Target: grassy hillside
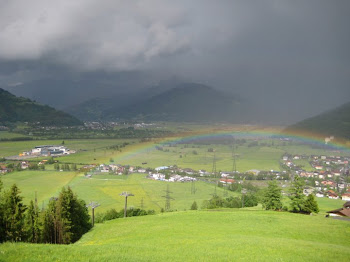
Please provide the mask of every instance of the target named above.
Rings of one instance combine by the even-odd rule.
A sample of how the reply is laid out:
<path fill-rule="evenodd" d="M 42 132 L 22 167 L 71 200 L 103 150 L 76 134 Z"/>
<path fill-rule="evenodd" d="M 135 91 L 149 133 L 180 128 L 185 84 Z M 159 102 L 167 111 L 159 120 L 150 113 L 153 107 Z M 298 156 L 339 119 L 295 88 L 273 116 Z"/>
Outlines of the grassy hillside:
<path fill-rule="evenodd" d="M 350 244 L 349 240 L 350 228 L 350 223 L 326 218 L 319 216 L 309 216 L 278 212 L 239 210 L 230 211 L 223 210 L 219 211 L 205 211 L 166 213 L 153 216 L 137 217 L 116 220 L 97 225 L 92 231 L 83 236 L 81 240 L 72 245 L 65 246 L 22 244 L 6 243 L 0 246 L 0 260 L 13 261 L 152 261 L 348 261 L 350 254 Z"/>
<path fill-rule="evenodd" d="M 311 133 L 322 134 L 326 136 L 334 136 L 337 138 L 345 138 L 350 139 L 350 102 L 349 102 L 335 109 L 326 112 L 311 118 L 306 119 L 293 125 L 288 127 L 285 131 L 307 131 Z"/>
<path fill-rule="evenodd" d="M 67 126 L 82 125 L 82 122 L 76 118 L 68 114 L 61 111 L 58 111 L 51 107 L 37 103 L 26 98 L 21 97 L 17 97 L 6 91 L 0 88 L 0 123 L 15 122 L 26 122 L 35 123 L 40 122 L 40 126 Z"/>

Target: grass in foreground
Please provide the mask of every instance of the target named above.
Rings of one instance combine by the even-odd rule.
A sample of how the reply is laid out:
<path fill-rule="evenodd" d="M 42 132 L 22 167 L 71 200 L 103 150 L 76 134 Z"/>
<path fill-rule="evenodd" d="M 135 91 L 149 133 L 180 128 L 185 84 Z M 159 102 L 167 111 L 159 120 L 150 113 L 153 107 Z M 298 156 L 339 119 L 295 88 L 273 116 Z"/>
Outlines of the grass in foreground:
<path fill-rule="evenodd" d="M 0 246 L 0 260 L 13 261 L 330 261 L 348 261 L 350 254 L 350 223 L 346 221 L 340 221 L 317 216 L 309 216 L 280 212 L 237 210 L 232 211 L 224 210 L 216 211 L 203 211 L 167 213 L 153 216 L 127 218 L 114 220 L 98 225 L 75 244 L 66 246 L 23 244 L 6 243 Z"/>

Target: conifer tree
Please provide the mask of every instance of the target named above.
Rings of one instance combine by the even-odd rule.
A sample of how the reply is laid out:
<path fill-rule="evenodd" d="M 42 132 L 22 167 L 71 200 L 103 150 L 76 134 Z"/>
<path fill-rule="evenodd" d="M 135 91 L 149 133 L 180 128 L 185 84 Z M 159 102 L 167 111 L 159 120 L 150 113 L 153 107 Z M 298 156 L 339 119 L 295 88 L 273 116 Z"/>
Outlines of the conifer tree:
<path fill-rule="evenodd" d="M 55 198 L 51 198 L 48 205 L 47 209 L 43 212 L 42 217 L 42 225 L 43 223 L 42 230 L 42 241 L 45 243 L 58 243 L 57 230 L 57 225 L 58 223 L 56 215 L 56 205 L 57 199 Z"/>
<path fill-rule="evenodd" d="M 309 214 L 314 213 L 318 213 L 319 211 L 318 205 L 313 194 L 309 194 L 307 198 L 304 205 L 304 211 Z"/>
<path fill-rule="evenodd" d="M 23 198 L 19 195 L 20 191 L 15 183 L 11 188 L 9 192 L 6 192 L 4 202 L 4 228 L 6 236 L 6 240 L 11 241 L 22 241 L 25 235 L 24 228 L 24 214 L 26 207 L 22 202 Z"/>
<path fill-rule="evenodd" d="M 3 186 L 1 179 L 0 180 L 0 243 L 4 242 L 5 240 L 5 232 L 4 215 L 4 198 L 2 190 Z"/>
<path fill-rule="evenodd" d="M 305 212 L 304 208 L 305 202 L 305 196 L 303 193 L 304 186 L 305 184 L 303 180 L 302 180 L 297 176 L 296 176 L 292 184 L 292 186 L 290 189 L 290 194 L 289 198 L 291 199 L 290 207 L 291 209 L 290 210 L 295 213 L 301 213 Z"/>
<path fill-rule="evenodd" d="M 197 210 L 198 209 L 198 205 L 197 205 L 196 201 L 194 201 L 191 206 L 191 210 Z"/>
<path fill-rule="evenodd" d="M 29 242 L 35 243 L 39 243 L 41 234 L 39 216 L 39 212 L 37 204 L 35 203 L 31 200 L 25 216 L 25 230 L 28 243 Z"/>
<path fill-rule="evenodd" d="M 262 201 L 263 207 L 267 210 L 275 210 L 275 211 L 283 209 L 282 208 L 282 204 L 281 200 L 282 196 L 281 192 L 281 188 L 279 188 L 276 181 L 271 181 L 270 183 L 269 181 L 268 187 L 264 195 L 264 197 Z"/>

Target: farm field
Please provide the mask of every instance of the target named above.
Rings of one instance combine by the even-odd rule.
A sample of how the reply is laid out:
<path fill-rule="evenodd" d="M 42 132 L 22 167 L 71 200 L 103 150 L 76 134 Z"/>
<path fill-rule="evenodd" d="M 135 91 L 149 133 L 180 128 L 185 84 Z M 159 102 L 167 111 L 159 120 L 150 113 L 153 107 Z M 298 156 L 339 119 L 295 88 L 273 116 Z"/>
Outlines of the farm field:
<path fill-rule="evenodd" d="M 25 135 L 19 134 L 6 131 L 0 131 L 0 140 L 3 139 L 11 139 L 21 137 L 28 137 Z"/>
<path fill-rule="evenodd" d="M 144 174 L 134 174 L 126 176 L 108 175 L 95 175 L 91 178 L 87 178 L 82 174 L 71 172 L 39 171 L 24 171 L 11 173 L 1 177 L 5 188 L 9 188 L 15 182 L 22 193 L 24 203 L 27 204 L 34 199 L 36 191 L 39 205 L 46 205 L 52 196 L 57 196 L 63 186 L 70 186 L 77 195 L 88 203 L 91 201 L 96 201 L 102 205 L 95 211 L 98 213 L 113 208 L 120 211 L 124 206 L 124 198 L 118 194 L 124 191 L 132 192 L 135 196 L 128 199 L 128 207 L 140 208 L 142 200 L 144 209 L 152 209 L 158 212 L 165 206 L 165 191 L 169 184 L 170 195 L 174 200 L 171 201 L 171 210 L 182 210 L 189 209 L 194 200 L 200 205 L 203 200 L 210 199 L 216 187 L 210 183 L 199 181 L 195 183 L 196 194 L 191 194 L 191 182 L 185 183 L 171 183 L 146 179 Z M 217 195 L 224 196 L 224 189 L 217 188 Z M 234 196 L 238 193 L 231 192 L 227 192 L 227 196 Z"/>
<path fill-rule="evenodd" d="M 0 142 L 0 157 L 3 157 L 17 155 L 22 152 L 30 150 L 36 146 L 45 145 L 61 145 L 63 141 L 65 146 L 72 150 L 76 150 L 78 153 L 67 156 L 60 157 L 59 160 L 63 162 L 83 163 L 108 162 L 110 158 L 117 155 L 116 149 L 106 149 L 109 147 L 122 144 L 126 142 L 131 143 L 138 140 L 126 139 L 83 139 L 85 140 L 44 140 L 22 141 L 4 141 Z"/>
<path fill-rule="evenodd" d="M 346 221 L 333 220 L 322 216 L 310 216 L 280 212 L 247 210 L 188 211 L 184 212 L 165 213 L 152 216 L 134 217 L 109 221 L 102 224 L 97 224 L 93 230 L 86 234 L 77 243 L 70 245 L 51 245 L 19 243 L 5 243 L 0 246 L 0 260 L 9 261 L 335 261 L 348 261 L 350 254 L 350 224 Z"/>
<path fill-rule="evenodd" d="M 93 175 L 92 178 L 88 178 L 81 174 L 73 172 L 41 171 L 23 171 L 11 173 L 1 177 L 5 188 L 9 188 L 12 184 L 16 183 L 22 193 L 24 203 L 27 204 L 34 199 L 36 191 L 39 206 L 45 206 L 51 197 L 57 196 L 63 186 L 70 186 L 77 195 L 87 203 L 94 200 L 102 205 L 96 209 L 96 214 L 114 208 L 120 211 L 124 206 L 124 198 L 118 194 L 124 191 L 132 192 L 135 196 L 128 199 L 128 207 L 141 208 L 141 201 L 143 201 L 142 208 L 147 210 L 152 209 L 158 213 L 165 205 L 165 197 L 167 187 L 169 184 L 170 195 L 174 200 L 171 201 L 171 209 L 181 211 L 188 210 L 194 200 L 201 207 L 202 202 L 211 198 L 215 188 L 214 184 L 201 181 L 195 183 L 196 194 L 191 193 L 192 182 L 181 183 L 179 182 L 174 183 L 150 180 L 145 178 L 145 174 L 117 175 Z M 327 211 L 341 207 L 344 201 L 325 198 L 317 198 L 320 209 L 320 215 L 325 215 Z M 224 197 L 225 190 L 217 186 L 216 191 L 217 195 Z M 235 192 L 227 191 L 227 197 L 232 196 L 239 196 L 240 194 Z M 289 205 L 289 199 L 284 197 L 284 205 Z"/>
<path fill-rule="evenodd" d="M 245 172 L 252 169 L 263 170 L 281 170 L 280 163 L 281 156 L 286 153 L 294 155 L 296 154 L 319 155 L 349 155 L 349 151 L 347 152 L 321 149 L 313 146 L 299 143 L 280 141 L 277 139 L 248 140 L 242 144 L 236 145 L 233 153 L 231 144 L 202 144 L 195 141 L 184 144 L 180 137 L 176 138 L 157 139 L 147 142 L 141 142 L 136 139 L 104 139 L 64 140 L 64 145 L 70 149 L 78 151 L 77 153 L 65 156 L 59 157 L 58 160 L 63 163 L 92 164 L 108 164 L 111 160 L 118 164 L 148 167 L 154 168 L 160 166 L 176 165 L 185 168 L 192 168 L 196 170 L 203 169 L 211 172 L 213 164 L 214 154 L 209 149 L 215 150 L 216 168 L 217 171 L 232 171 L 233 167 L 233 154 L 235 155 L 236 165 L 236 171 Z M 31 149 L 39 145 L 49 144 L 58 145 L 62 143 L 62 140 L 37 140 L 35 141 L 4 141 L 0 142 L 0 157 L 12 156 Z M 306 160 L 301 160 L 300 164 L 304 166 L 306 170 L 312 170 L 312 168 Z M 175 142 L 169 146 L 166 141 L 180 141 L 180 143 Z M 129 144 L 122 148 L 113 147 L 122 145 L 124 143 Z M 43 158 L 37 158 L 34 160 L 39 160 Z M 142 163 L 148 163 L 143 166 Z"/>

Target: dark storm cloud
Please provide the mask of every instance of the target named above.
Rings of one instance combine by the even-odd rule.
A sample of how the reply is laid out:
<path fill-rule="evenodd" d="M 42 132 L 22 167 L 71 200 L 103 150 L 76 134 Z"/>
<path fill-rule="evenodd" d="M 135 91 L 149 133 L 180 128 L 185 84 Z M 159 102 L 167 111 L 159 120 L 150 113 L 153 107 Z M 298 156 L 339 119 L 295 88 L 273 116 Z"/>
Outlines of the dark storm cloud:
<path fill-rule="evenodd" d="M 137 83 L 147 85 L 165 78 L 174 75 L 193 81 L 204 83 L 239 94 L 257 106 L 275 114 L 275 118 L 293 121 L 319 112 L 349 100 L 350 94 L 350 28 L 350 1 L 344 0 L 324 1 L 320 0 L 298 1 L 267 0 L 263 1 L 164 1 L 158 0 L 126 1 L 104 0 L 48 1 L 44 0 L 28 1 L 0 1 L 0 85 L 14 89 L 29 81 L 39 81 L 44 75 L 46 79 L 65 78 L 74 81 L 79 77 L 88 75 L 99 83 L 104 74 L 93 73 L 105 71 L 109 74 L 117 73 L 119 77 L 127 71 L 146 72 Z M 125 89 L 129 85 L 125 84 L 114 88 Z"/>

